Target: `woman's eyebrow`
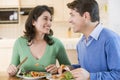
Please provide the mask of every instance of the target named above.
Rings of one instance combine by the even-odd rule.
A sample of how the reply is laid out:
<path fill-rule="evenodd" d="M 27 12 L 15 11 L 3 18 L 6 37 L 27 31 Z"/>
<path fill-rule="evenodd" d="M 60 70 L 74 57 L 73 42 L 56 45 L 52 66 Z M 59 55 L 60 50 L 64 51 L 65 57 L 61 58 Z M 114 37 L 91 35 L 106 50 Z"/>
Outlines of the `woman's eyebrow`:
<path fill-rule="evenodd" d="M 47 15 L 43 16 L 45 18 L 49 18 L 49 16 L 45 16 Z M 50 17 L 51 19 L 53 18 L 51 17 Z"/>

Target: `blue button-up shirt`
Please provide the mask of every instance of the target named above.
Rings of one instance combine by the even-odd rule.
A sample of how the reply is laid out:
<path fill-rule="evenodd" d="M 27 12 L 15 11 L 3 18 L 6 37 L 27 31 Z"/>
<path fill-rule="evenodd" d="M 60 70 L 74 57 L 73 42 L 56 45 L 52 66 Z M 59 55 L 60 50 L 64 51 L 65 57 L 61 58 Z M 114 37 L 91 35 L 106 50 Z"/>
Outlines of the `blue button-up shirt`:
<path fill-rule="evenodd" d="M 86 39 L 84 35 L 83 36 L 81 40 L 79 42 L 77 46 L 78 59 L 79 65 L 74 65 L 75 69 L 76 68 L 80 67 L 86 69 L 89 73 L 90 71 L 90 80 L 120 80 L 120 36 L 112 31 L 105 28 L 100 24 L 93 30 L 93 31 L 90 35 L 86 41 Z"/>

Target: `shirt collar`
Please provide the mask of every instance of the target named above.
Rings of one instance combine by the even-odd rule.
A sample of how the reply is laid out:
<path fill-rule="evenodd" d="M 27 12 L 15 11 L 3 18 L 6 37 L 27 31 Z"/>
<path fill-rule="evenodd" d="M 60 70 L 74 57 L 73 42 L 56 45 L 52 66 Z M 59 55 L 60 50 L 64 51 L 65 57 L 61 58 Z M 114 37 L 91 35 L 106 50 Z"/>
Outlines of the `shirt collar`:
<path fill-rule="evenodd" d="M 92 32 L 90 35 L 90 36 L 96 40 L 98 40 L 98 38 L 103 28 L 102 24 L 99 23 L 96 27 Z"/>
<path fill-rule="evenodd" d="M 96 27 L 92 32 L 90 35 L 90 37 L 95 38 L 93 39 L 98 40 L 98 38 L 100 34 L 100 32 L 101 32 L 103 28 L 102 24 L 99 23 Z M 81 41 L 85 40 L 85 36 L 83 34 Z"/>

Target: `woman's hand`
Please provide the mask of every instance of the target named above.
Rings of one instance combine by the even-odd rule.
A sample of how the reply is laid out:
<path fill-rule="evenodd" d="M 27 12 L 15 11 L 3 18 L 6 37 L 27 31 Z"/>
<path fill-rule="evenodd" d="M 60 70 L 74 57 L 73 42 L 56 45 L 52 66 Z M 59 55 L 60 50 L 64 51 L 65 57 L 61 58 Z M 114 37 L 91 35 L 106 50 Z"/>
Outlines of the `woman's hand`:
<path fill-rule="evenodd" d="M 7 70 L 8 74 L 11 76 L 17 75 L 16 74 L 18 70 L 16 66 L 12 64 L 10 65 L 9 66 Z"/>
<path fill-rule="evenodd" d="M 50 65 L 45 68 L 47 72 L 49 72 L 53 74 L 57 74 L 58 73 L 58 69 L 56 65 L 54 64 L 52 64 Z"/>

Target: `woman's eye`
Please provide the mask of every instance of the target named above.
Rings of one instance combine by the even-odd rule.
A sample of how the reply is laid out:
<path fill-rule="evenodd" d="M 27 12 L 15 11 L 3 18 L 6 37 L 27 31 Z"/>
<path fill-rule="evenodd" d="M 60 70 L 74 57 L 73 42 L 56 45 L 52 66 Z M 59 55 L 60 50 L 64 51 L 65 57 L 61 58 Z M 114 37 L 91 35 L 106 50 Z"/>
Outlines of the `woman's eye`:
<path fill-rule="evenodd" d="M 52 19 L 44 18 L 44 20 L 49 21 L 47 20 L 52 21 Z"/>
<path fill-rule="evenodd" d="M 44 18 L 44 20 L 49 20 L 46 18 Z"/>

